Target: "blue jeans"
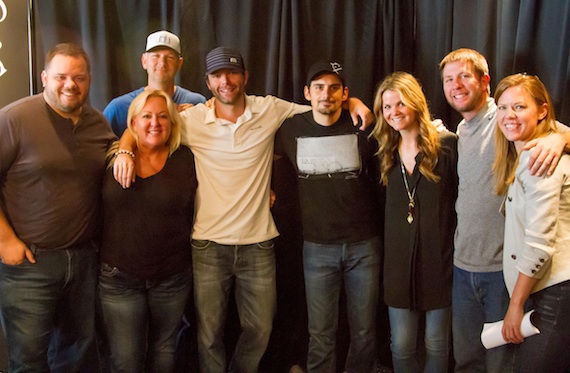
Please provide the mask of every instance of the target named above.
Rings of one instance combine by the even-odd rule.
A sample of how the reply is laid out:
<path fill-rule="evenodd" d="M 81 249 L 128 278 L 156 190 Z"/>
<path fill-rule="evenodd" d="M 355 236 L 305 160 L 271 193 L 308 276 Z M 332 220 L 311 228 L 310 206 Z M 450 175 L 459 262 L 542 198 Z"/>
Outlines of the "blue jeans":
<path fill-rule="evenodd" d="M 447 372 L 448 366 L 451 307 L 444 308 L 427 311 L 413 311 L 409 309 L 405 309 L 388 307 L 391 333 L 391 345 L 393 366 L 396 373 L 410 373 L 419 372 L 436 373 Z M 425 336 L 424 340 L 426 353 L 425 356 L 425 363 L 422 370 L 416 349 L 418 336 L 418 326 L 421 314 L 425 315 Z"/>
<path fill-rule="evenodd" d="M 16 266 L 0 264 L 0 318 L 8 346 L 10 365 L 10 372 L 73 372 L 86 371 L 86 352 L 93 346 L 95 334 L 94 325 L 95 296 L 97 277 L 98 258 L 97 249 L 94 243 L 91 242 L 68 249 L 60 250 L 41 250 L 30 244 L 30 250 L 35 254 L 36 264 L 26 261 Z"/>
<path fill-rule="evenodd" d="M 468 272 L 454 266 L 452 301 L 452 335 L 456 372 L 467 372 L 471 373 L 478 372 L 510 372 L 512 368 L 512 363 L 514 347 L 510 344 L 486 350 L 479 339 L 484 323 L 498 321 L 504 318 L 509 302 L 509 296 L 505 285 L 502 271 L 496 272 Z"/>
<path fill-rule="evenodd" d="M 344 283 L 347 303 L 347 312 L 350 334 L 350 345 L 346 361 L 346 372 L 376 372 L 376 315 L 379 292 L 379 278 L 381 262 L 381 243 L 378 237 L 368 240 L 351 244 L 321 244 L 305 241 L 303 249 L 303 259 L 310 339 L 307 363 L 307 372 L 336 372 L 336 335 L 338 327 L 339 302 L 342 284 Z"/>
<path fill-rule="evenodd" d="M 223 341 L 226 315 L 229 297 L 232 289 L 235 285 L 235 297 L 242 331 L 228 369 L 234 373 L 257 373 L 259 363 L 267 347 L 272 328 L 272 323 L 276 308 L 275 262 L 274 245 L 272 240 L 248 245 L 223 245 L 207 240 L 192 240 L 193 269 L 195 289 L 194 293 L 198 334 L 198 347 L 201 373 L 223 373 L 227 372 L 225 347 Z"/>
<path fill-rule="evenodd" d="M 102 314 L 102 319 L 110 352 L 111 371 L 116 372 L 174 372 L 179 336 L 188 325 L 184 317 L 184 312 L 191 290 L 192 277 L 191 268 L 160 280 L 148 280 L 134 277 L 122 272 L 118 268 L 102 263 L 99 278 L 99 296 Z"/>
<path fill-rule="evenodd" d="M 570 281 L 565 281 L 542 290 L 531 295 L 530 299 L 531 307 L 536 311 L 533 315 L 533 323 L 540 329 L 540 334 L 526 338 L 522 344 L 516 346 L 515 353 L 515 372 L 540 372 L 557 373 L 570 372 Z"/>

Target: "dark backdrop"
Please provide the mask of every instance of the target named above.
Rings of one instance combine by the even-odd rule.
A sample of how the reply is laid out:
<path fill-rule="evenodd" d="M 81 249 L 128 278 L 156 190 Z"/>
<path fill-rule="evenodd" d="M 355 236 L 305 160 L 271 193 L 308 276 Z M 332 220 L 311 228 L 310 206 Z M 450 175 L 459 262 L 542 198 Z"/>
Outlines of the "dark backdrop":
<path fill-rule="evenodd" d="M 178 79 L 178 84 L 211 97 L 204 82 L 204 57 L 209 50 L 219 45 L 234 46 L 242 52 L 250 73 L 248 94 L 270 94 L 303 103 L 302 91 L 308 66 L 317 59 L 333 59 L 343 64 L 351 94 L 372 105 L 374 90 L 383 77 L 395 70 L 412 72 L 421 82 L 435 117 L 442 118 L 452 130 L 460 119 L 448 106 L 442 94 L 438 63 L 450 50 L 465 47 L 476 49 L 487 57 L 491 67 L 492 87 L 504 76 L 518 71 L 539 75 L 551 93 L 558 118 L 570 124 L 570 0 L 330 0 L 30 0 L 33 14 L 32 34 L 35 53 L 33 66 L 36 92 L 40 88 L 39 77 L 45 52 L 58 42 L 71 41 L 82 45 L 91 57 L 93 80 L 91 91 L 91 104 L 101 110 L 114 97 L 146 84 L 146 72 L 139 66 L 148 33 L 166 28 L 180 36 L 185 61 Z M 301 363 L 306 353 L 307 334 L 301 259 L 301 236 L 294 181 L 286 166 L 277 164 L 274 187 L 279 197 L 273 212 L 281 234 L 277 243 L 278 311 L 272 336 L 262 367 L 265 372 L 282 372 L 295 362 Z M 379 312 L 379 343 L 380 361 L 387 366 L 390 362 L 386 311 L 382 307 Z M 181 361 L 186 371 L 195 371 L 195 343 L 190 333 L 185 348 L 189 351 Z M 239 331 L 236 312 L 229 315 L 226 340 L 231 347 Z M 342 319 L 339 334 L 339 371 L 347 341 L 346 320 Z"/>
<path fill-rule="evenodd" d="M 570 0 L 318 0 L 138 0 L 122 1 L 100 0 L 32 0 L 35 24 L 33 28 L 36 56 L 41 56 L 57 42 L 72 41 L 82 44 L 93 59 L 93 82 L 91 96 L 92 105 L 102 110 L 111 98 L 144 85 L 147 78 L 139 63 L 148 33 L 162 28 L 169 29 L 180 36 L 185 60 L 179 79 L 179 84 L 211 97 L 204 83 L 204 57 L 209 50 L 220 45 L 234 46 L 242 52 L 250 73 L 249 94 L 273 94 L 286 99 L 303 102 L 302 90 L 308 66 L 317 59 L 333 59 L 343 64 L 351 93 L 371 106 L 375 87 L 382 78 L 392 71 L 403 70 L 413 73 L 422 83 L 434 116 L 442 118 L 453 129 L 458 121 L 444 100 L 437 64 L 448 51 L 461 47 L 474 48 L 486 56 L 490 64 L 493 87 L 503 77 L 516 71 L 539 75 L 552 95 L 558 117 L 565 123 L 570 123 Z M 36 78 L 43 65 L 43 57 L 35 59 Z"/>

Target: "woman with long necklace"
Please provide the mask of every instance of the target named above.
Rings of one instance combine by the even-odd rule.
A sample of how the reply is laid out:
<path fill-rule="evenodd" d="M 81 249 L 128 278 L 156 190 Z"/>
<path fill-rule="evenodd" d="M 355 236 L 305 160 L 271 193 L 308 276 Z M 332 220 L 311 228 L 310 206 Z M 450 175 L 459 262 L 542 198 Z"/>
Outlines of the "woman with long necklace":
<path fill-rule="evenodd" d="M 384 253 L 384 300 L 388 307 L 391 331 L 391 349 L 395 372 L 446 372 L 449 352 L 449 338 L 451 306 L 453 239 L 456 222 L 454 206 L 457 193 L 457 135 L 446 131 L 439 133 L 432 123 L 426 99 L 420 85 L 412 75 L 402 72 L 395 72 L 384 79 L 377 90 L 374 105 L 377 123 L 373 133 L 379 143 L 380 174 L 382 182 L 386 187 Z M 421 363 L 416 349 L 418 335 L 424 335 L 425 363 Z M 420 320 L 425 317 L 425 330 L 422 334 L 419 329 Z"/>

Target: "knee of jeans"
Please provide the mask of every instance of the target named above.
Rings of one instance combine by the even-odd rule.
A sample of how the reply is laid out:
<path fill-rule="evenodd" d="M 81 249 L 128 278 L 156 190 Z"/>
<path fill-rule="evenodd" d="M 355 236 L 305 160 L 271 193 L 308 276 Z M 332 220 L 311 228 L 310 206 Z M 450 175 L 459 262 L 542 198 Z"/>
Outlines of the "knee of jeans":
<path fill-rule="evenodd" d="M 396 358 L 401 359 L 405 359 L 416 355 L 416 353 L 415 349 L 400 349 L 391 344 L 391 349 L 392 355 Z"/>
<path fill-rule="evenodd" d="M 144 364 L 137 359 L 127 356 L 121 356 L 111 355 L 111 363 L 113 371 L 136 372 L 141 371 Z"/>
<path fill-rule="evenodd" d="M 405 358 L 416 354 L 416 349 L 417 341 L 411 339 L 401 334 L 400 335 L 396 334 L 391 334 L 391 348 L 392 354 L 400 358 Z"/>
<path fill-rule="evenodd" d="M 253 340 L 256 340 L 261 343 L 268 343 L 272 330 L 272 322 L 263 322 L 259 320 L 255 325 L 249 323 L 244 325 L 242 322 L 242 327 L 243 333 Z"/>
<path fill-rule="evenodd" d="M 431 355 L 446 355 L 448 352 L 449 348 L 449 344 L 447 340 L 448 339 L 427 340 L 426 338 L 425 343 L 425 348 L 427 352 Z"/>
<path fill-rule="evenodd" d="M 37 370 L 39 371 L 44 369 L 44 365 L 47 364 L 47 358 L 49 343 L 48 339 L 31 339 L 27 341 L 22 340 L 16 341 L 12 338 L 8 338 L 8 353 L 10 357 L 10 368 L 16 371 L 32 371 Z"/>

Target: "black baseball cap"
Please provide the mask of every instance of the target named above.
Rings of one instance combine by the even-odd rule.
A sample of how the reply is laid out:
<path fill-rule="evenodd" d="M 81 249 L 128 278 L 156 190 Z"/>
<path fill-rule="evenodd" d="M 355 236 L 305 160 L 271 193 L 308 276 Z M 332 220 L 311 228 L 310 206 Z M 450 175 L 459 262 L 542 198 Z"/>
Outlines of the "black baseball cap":
<path fill-rule="evenodd" d="M 334 74 L 338 75 L 341 80 L 343 85 L 345 85 L 345 81 L 342 72 L 343 68 L 340 63 L 336 62 L 319 61 L 315 63 L 310 67 L 307 78 L 307 86 L 310 87 L 311 82 L 316 78 L 321 75 L 326 74 Z"/>

